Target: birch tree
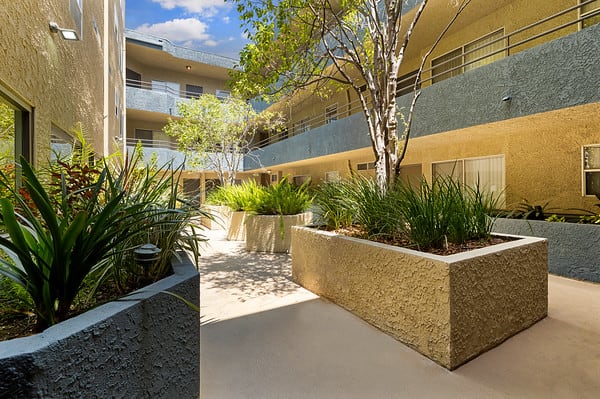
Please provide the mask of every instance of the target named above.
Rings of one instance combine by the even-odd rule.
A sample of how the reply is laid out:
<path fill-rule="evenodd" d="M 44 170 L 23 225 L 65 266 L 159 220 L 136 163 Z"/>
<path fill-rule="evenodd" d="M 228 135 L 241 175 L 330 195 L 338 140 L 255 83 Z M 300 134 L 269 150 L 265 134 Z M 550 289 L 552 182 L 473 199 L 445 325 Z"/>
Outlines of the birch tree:
<path fill-rule="evenodd" d="M 441 27 L 438 36 L 423 58 L 414 83 L 413 97 L 409 111 L 399 128 L 396 98 L 399 72 L 411 37 L 429 2 L 425 0 L 415 1 L 397 0 L 230 0 L 235 2 L 247 35 L 251 42 L 242 51 L 240 57 L 241 70 L 233 73 L 233 84 L 236 90 L 246 96 L 265 94 L 278 98 L 309 87 L 317 92 L 327 85 L 350 87 L 358 96 L 366 121 L 375 159 L 376 176 L 379 188 L 384 193 L 400 174 L 400 164 L 406 152 L 415 104 L 420 93 L 420 75 L 426 60 L 443 35 L 462 12 L 471 0 L 447 0 L 447 6 L 455 9 L 454 16 Z"/>

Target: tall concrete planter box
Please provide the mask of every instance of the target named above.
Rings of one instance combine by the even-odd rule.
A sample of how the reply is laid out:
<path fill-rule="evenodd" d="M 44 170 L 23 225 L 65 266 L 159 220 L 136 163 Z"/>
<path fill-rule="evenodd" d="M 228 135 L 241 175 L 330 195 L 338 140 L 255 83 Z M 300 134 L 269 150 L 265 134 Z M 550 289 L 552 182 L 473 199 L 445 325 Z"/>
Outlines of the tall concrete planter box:
<path fill-rule="evenodd" d="M 547 248 L 545 239 L 525 237 L 509 242 L 450 256 L 440 256 L 344 236 L 305 227 L 294 227 L 292 233 L 292 264 L 294 281 L 317 294 L 329 299 L 347 309 L 383 331 L 449 369 L 453 369 L 527 328 L 547 315 L 548 300 L 547 277 Z"/>
<path fill-rule="evenodd" d="M 199 315 L 180 300 L 160 292 L 167 291 L 177 294 L 198 305 L 199 301 L 199 279 L 197 269 L 185 255 L 182 261 L 174 261 L 174 274 L 156 283 L 146 287 L 122 299 L 108 303 L 51 327 L 37 335 L 0 342 L 0 397 L 21 398 L 192 398 L 197 399 L 199 395 Z"/>
<path fill-rule="evenodd" d="M 227 239 L 231 241 L 244 241 L 246 238 L 246 225 L 245 227 L 247 213 L 243 211 L 233 211 L 230 216 L 228 230 L 227 235 Z"/>
<path fill-rule="evenodd" d="M 588 224 L 565 223 L 503 218 L 497 218 L 494 224 L 493 231 L 500 233 L 526 235 L 545 238 L 548 240 L 548 265 L 550 273 L 566 277 L 595 282 L 600 282 L 600 226 Z"/>
<path fill-rule="evenodd" d="M 293 215 L 249 215 L 246 220 L 246 249 L 250 251 L 276 253 L 283 253 L 291 251 L 291 232 L 292 226 L 305 225 L 312 222 L 312 212 L 305 212 L 305 213 Z"/>
<path fill-rule="evenodd" d="M 203 210 L 209 213 L 213 218 L 206 217 L 202 217 L 201 224 L 208 229 L 213 230 L 228 229 L 231 212 L 230 208 L 226 206 L 208 205 L 203 205 Z"/>

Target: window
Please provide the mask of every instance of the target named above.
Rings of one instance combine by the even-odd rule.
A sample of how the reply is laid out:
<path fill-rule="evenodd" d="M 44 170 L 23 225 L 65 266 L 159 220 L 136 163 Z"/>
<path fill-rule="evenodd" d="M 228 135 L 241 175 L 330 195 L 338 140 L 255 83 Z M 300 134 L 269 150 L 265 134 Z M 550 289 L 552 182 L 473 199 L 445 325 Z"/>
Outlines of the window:
<path fill-rule="evenodd" d="M 224 99 L 230 97 L 230 91 L 222 90 L 216 90 L 216 97 L 218 97 L 220 99 Z"/>
<path fill-rule="evenodd" d="M 70 0 L 69 9 L 75 24 L 75 29 L 78 34 L 80 39 L 83 39 L 82 28 L 83 23 L 82 22 L 83 18 L 82 12 L 83 4 L 83 0 Z"/>
<path fill-rule="evenodd" d="M 72 137 L 62 129 L 52 123 L 51 128 L 51 150 L 50 159 L 53 160 L 62 159 L 72 154 L 73 150 L 73 145 L 74 141 Z"/>
<path fill-rule="evenodd" d="M 142 129 L 135 129 L 135 138 L 136 142 L 141 141 L 143 146 L 146 147 L 153 147 L 153 132 L 152 130 Z"/>
<path fill-rule="evenodd" d="M 583 153 L 582 157 L 583 161 L 583 196 L 594 195 L 600 195 L 600 144 L 583 146 Z"/>
<path fill-rule="evenodd" d="M 432 60 L 432 82 L 436 83 L 457 75 L 461 74 L 465 71 L 471 70 L 498 60 L 505 57 L 505 51 L 501 51 L 506 45 L 506 40 L 502 39 L 504 35 L 504 29 L 500 29 L 461 47 L 442 56 Z"/>
<path fill-rule="evenodd" d="M 375 168 L 375 164 L 374 162 L 370 162 L 368 163 L 358 163 L 357 166 L 357 170 L 359 171 L 374 170 Z"/>
<path fill-rule="evenodd" d="M 442 56 L 432 60 L 432 82 L 436 83 L 460 74 L 462 73 L 462 69 L 460 66 L 462 63 L 462 48 L 459 48 Z"/>
<path fill-rule="evenodd" d="M 199 178 L 183 178 L 183 194 L 184 198 L 190 201 L 194 201 L 199 202 L 200 196 L 200 190 L 201 182 Z"/>
<path fill-rule="evenodd" d="M 505 183 L 505 175 L 504 156 L 500 155 L 490 157 L 463 159 L 433 163 L 432 166 L 432 174 L 434 178 L 438 176 L 450 176 L 457 181 L 468 186 L 473 187 L 478 185 L 482 192 L 492 193 L 498 197 L 498 201 L 497 206 L 501 208 L 505 206 L 505 197 L 504 193 Z"/>
<path fill-rule="evenodd" d="M 325 112 L 325 116 L 326 124 L 332 123 L 333 122 L 337 120 L 338 112 L 338 108 L 337 104 L 335 104 L 330 106 L 326 107 Z"/>
<path fill-rule="evenodd" d="M 0 165 L 14 164 L 14 161 L 23 155 L 27 160 L 31 160 L 32 151 L 31 147 L 32 125 L 32 117 L 33 111 L 25 104 L 7 94 L 3 94 L 7 92 L 0 85 Z"/>
<path fill-rule="evenodd" d="M 126 82 L 127 86 L 133 87 L 140 88 L 142 87 L 141 78 L 141 74 L 135 71 L 128 68 L 126 68 Z"/>
<path fill-rule="evenodd" d="M 297 122 L 293 125 L 293 135 L 304 133 L 310 130 L 310 123 L 308 117 Z"/>
<path fill-rule="evenodd" d="M 413 92 L 415 82 L 418 78 L 418 69 L 407 74 L 401 76 L 397 78 L 397 87 L 396 96 L 399 97 Z M 420 89 L 420 81 L 417 84 L 417 90 Z"/>
<path fill-rule="evenodd" d="M 293 177 L 293 182 L 294 184 L 299 186 L 310 180 L 310 176 L 306 175 L 299 175 Z"/>
<path fill-rule="evenodd" d="M 582 17 L 586 17 L 586 15 L 595 13 L 600 11 L 600 0 L 597 0 L 590 3 L 581 6 L 580 13 Z M 587 18 L 582 21 L 582 27 L 586 27 L 591 26 L 600 22 L 600 12 L 599 14 L 593 15 Z M 580 0 L 580 3 L 583 3 L 588 0 Z"/>
<path fill-rule="evenodd" d="M 194 85 L 190 84 L 186 84 L 186 89 L 185 98 L 199 98 L 203 93 L 203 87 L 201 86 Z"/>

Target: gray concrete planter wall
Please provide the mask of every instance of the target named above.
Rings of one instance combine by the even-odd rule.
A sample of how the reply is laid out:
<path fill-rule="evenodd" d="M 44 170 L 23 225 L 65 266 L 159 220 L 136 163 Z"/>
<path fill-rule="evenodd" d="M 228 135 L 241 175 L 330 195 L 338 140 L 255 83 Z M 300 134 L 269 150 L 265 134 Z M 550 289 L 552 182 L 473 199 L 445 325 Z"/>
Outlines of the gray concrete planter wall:
<path fill-rule="evenodd" d="M 600 226 L 570 223 L 563 223 L 529 220 L 498 218 L 494 224 L 493 231 L 500 233 L 515 234 L 542 237 L 548 239 L 548 265 L 550 273 L 562 276 L 595 282 L 600 282 Z"/>
<path fill-rule="evenodd" d="M 179 300 L 159 291 L 167 291 L 178 294 L 195 304 L 199 304 L 199 281 L 197 269 L 185 255 L 181 261 L 174 261 L 174 274 L 156 283 L 146 287 L 120 300 L 111 302 L 51 327 L 37 335 L 0 342 L 0 397 L 21 398 L 191 398 L 197 399 L 199 395 L 199 315 Z"/>
<path fill-rule="evenodd" d="M 292 232 L 292 268 L 294 281 L 317 294 L 330 299 L 385 332 L 447 368 L 453 369 L 527 328 L 547 315 L 548 304 L 547 245 L 544 239 L 527 237 L 488 247 L 448 256 L 440 256 L 348 237 L 305 227 L 293 227 Z"/>
<path fill-rule="evenodd" d="M 249 215 L 246 220 L 246 250 L 251 251 L 274 253 L 280 253 L 291 252 L 291 232 L 292 226 L 304 225 L 312 223 L 312 212 L 305 212 L 305 213 L 294 215 Z"/>

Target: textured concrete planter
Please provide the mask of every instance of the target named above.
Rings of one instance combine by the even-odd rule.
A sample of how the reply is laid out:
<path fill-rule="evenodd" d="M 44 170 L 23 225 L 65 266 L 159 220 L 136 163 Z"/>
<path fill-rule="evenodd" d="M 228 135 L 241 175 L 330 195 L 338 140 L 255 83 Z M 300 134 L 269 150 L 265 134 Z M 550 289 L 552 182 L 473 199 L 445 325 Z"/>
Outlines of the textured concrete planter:
<path fill-rule="evenodd" d="M 231 212 L 230 208 L 226 206 L 207 205 L 203 205 L 202 208 L 213 216 L 213 219 L 206 217 L 202 217 L 201 222 L 202 225 L 211 230 L 228 229 Z"/>
<path fill-rule="evenodd" d="M 291 252 L 291 230 L 292 226 L 305 225 L 312 222 L 312 212 L 306 212 L 301 214 L 280 216 L 278 215 L 251 215 L 247 217 L 246 224 L 246 249 L 250 251 L 277 253 Z"/>
<path fill-rule="evenodd" d="M 77 397 L 120 398 L 199 398 L 199 315 L 181 301 L 159 291 L 167 291 L 178 294 L 195 304 L 199 304 L 199 281 L 197 269 L 185 255 L 181 261 L 174 262 L 174 274 L 156 283 L 146 287 L 120 300 L 108 303 L 51 327 L 37 335 L 0 342 L 0 397 L 21 398 L 73 398 Z"/>
<path fill-rule="evenodd" d="M 500 233 L 526 235 L 546 238 L 548 242 L 548 262 L 549 272 L 562 276 L 595 282 L 600 282 L 600 226 L 596 225 L 569 223 L 563 223 L 529 220 L 498 218 L 494 224 L 493 231 Z"/>
<path fill-rule="evenodd" d="M 455 368 L 530 326 L 547 315 L 547 248 L 545 239 L 525 237 L 509 242 L 450 256 L 439 256 L 343 236 L 306 227 L 294 227 L 292 233 L 292 257 L 293 279 L 306 288 L 340 305 L 402 342 L 449 369 Z"/>
<path fill-rule="evenodd" d="M 227 235 L 227 239 L 233 241 L 244 241 L 246 238 L 246 225 L 245 227 L 247 213 L 243 211 L 235 211 L 231 213 L 229 221 L 229 225 Z"/>

